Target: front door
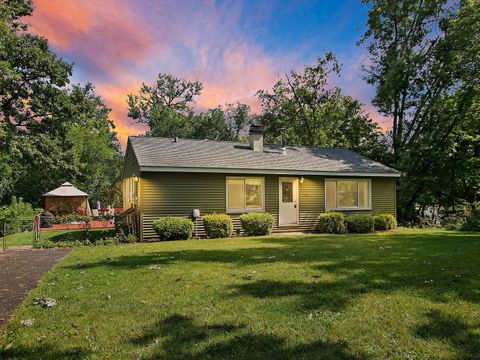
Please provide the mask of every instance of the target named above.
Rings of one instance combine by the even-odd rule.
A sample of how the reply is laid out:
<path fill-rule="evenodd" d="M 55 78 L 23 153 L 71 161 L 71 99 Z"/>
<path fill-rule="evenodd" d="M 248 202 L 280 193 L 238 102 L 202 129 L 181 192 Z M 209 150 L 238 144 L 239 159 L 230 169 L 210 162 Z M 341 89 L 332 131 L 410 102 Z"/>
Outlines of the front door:
<path fill-rule="evenodd" d="M 279 226 L 292 225 L 297 225 L 299 217 L 298 190 L 298 178 L 294 177 L 279 177 Z"/>

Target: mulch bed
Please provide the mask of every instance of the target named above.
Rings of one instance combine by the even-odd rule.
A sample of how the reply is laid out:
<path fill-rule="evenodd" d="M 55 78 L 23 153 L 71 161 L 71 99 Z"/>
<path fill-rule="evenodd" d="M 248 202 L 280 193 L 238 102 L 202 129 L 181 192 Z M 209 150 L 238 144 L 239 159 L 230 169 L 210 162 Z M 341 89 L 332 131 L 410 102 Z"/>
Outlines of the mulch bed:
<path fill-rule="evenodd" d="M 71 251 L 71 249 L 11 249 L 0 253 L 0 328 L 7 323 L 12 313 L 16 307 L 27 295 L 30 290 L 34 289 L 42 276 L 46 273 L 61 259 Z"/>

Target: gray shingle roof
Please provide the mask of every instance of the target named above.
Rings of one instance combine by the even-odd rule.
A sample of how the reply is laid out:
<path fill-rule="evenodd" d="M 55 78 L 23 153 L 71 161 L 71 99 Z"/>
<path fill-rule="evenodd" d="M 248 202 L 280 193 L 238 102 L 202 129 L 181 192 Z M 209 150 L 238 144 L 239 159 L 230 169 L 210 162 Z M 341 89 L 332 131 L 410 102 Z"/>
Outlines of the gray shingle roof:
<path fill-rule="evenodd" d="M 181 169 L 186 168 L 196 171 L 210 169 L 210 172 L 221 172 L 241 170 L 250 172 L 288 174 L 316 173 L 369 174 L 373 175 L 396 176 L 400 175 L 397 171 L 378 162 L 371 160 L 352 151 L 341 148 L 324 148 L 287 146 L 287 155 L 282 154 L 281 145 L 265 145 L 262 151 L 252 151 L 247 143 L 205 140 L 179 139 L 177 143 L 171 138 L 132 136 L 129 140 L 142 171 L 160 171 L 175 168 Z"/>

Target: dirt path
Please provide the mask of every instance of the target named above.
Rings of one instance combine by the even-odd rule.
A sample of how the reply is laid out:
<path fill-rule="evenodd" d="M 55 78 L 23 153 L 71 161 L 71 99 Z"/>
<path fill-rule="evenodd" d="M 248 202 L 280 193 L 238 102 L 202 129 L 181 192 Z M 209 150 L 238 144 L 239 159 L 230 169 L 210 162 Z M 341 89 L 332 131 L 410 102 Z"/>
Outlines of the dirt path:
<path fill-rule="evenodd" d="M 4 252 L 0 252 L 0 328 L 8 322 L 11 314 L 18 304 L 25 298 L 29 291 L 35 288 L 40 278 L 53 267 L 55 263 L 69 253 L 71 249 L 51 249 L 47 250 L 35 249 L 10 249 Z"/>

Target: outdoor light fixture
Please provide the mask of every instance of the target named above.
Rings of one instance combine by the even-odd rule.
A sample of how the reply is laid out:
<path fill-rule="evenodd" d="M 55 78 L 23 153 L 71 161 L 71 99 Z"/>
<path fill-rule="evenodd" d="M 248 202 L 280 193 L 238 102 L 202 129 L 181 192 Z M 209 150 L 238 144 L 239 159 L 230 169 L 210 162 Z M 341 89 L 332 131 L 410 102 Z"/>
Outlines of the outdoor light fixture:
<path fill-rule="evenodd" d="M 138 176 L 134 176 L 134 181 L 137 182 L 138 182 L 139 179 Z"/>
<path fill-rule="evenodd" d="M 302 175 L 300 178 L 300 183 L 302 186 L 304 182 L 304 178 Z"/>

